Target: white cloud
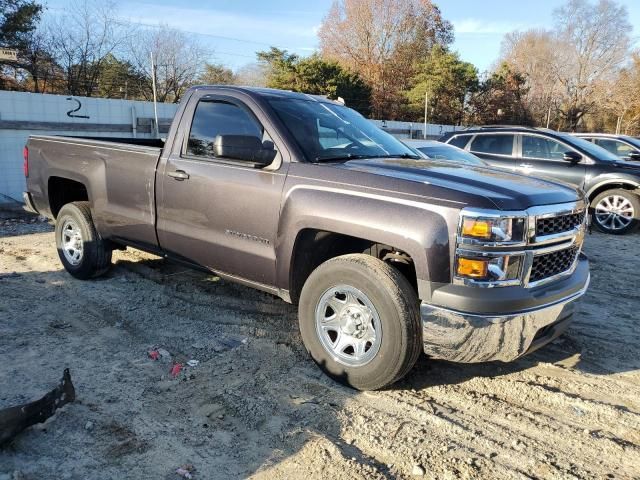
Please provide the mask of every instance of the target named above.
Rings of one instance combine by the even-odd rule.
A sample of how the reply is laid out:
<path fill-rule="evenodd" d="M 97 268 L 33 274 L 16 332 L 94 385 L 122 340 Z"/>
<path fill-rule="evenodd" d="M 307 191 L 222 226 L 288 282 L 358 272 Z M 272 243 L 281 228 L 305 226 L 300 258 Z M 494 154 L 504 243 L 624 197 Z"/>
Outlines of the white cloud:
<path fill-rule="evenodd" d="M 453 21 L 455 34 L 462 35 L 502 35 L 509 32 L 526 28 L 532 28 L 533 25 L 519 22 L 497 21 L 485 21 L 473 18 L 466 18 L 468 19 L 456 20 Z"/>

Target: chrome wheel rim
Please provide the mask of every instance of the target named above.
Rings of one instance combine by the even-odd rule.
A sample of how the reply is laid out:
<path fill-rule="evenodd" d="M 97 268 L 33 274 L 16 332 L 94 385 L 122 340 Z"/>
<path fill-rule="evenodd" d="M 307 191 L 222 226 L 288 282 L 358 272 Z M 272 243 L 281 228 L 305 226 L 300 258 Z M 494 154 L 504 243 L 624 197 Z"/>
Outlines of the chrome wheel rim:
<path fill-rule="evenodd" d="M 63 224 L 61 232 L 62 251 L 66 259 L 71 265 L 76 266 L 81 263 L 83 256 L 83 241 L 80 229 L 77 223 L 72 219 L 66 219 Z"/>
<path fill-rule="evenodd" d="M 316 331 L 322 345 L 336 362 L 353 367 L 360 367 L 370 362 L 378 353 L 382 339 L 382 332 L 380 318 L 373 304 L 365 294 L 354 287 L 347 285 L 339 285 L 326 290 L 318 302 L 315 312 Z"/>
<path fill-rule="evenodd" d="M 600 200 L 595 208 L 595 217 L 599 225 L 609 230 L 620 230 L 629 226 L 634 219 L 635 213 L 632 203 L 625 197 L 618 195 L 610 195 Z"/>

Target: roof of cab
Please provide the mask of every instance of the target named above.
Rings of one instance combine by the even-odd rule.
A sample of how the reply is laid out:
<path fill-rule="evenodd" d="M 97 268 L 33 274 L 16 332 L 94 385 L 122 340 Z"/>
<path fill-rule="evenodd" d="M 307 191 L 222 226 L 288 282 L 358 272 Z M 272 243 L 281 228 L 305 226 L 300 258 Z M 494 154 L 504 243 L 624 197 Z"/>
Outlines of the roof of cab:
<path fill-rule="evenodd" d="M 342 105 L 342 103 L 338 101 L 330 99 L 322 95 L 316 95 L 299 92 L 261 87 L 253 87 L 229 85 L 203 85 L 201 86 L 191 87 L 195 90 L 212 90 L 212 94 L 215 91 L 225 90 L 245 93 L 253 97 L 260 97 L 264 98 L 281 99 L 285 98 L 312 101 L 332 103 L 338 105 Z"/>

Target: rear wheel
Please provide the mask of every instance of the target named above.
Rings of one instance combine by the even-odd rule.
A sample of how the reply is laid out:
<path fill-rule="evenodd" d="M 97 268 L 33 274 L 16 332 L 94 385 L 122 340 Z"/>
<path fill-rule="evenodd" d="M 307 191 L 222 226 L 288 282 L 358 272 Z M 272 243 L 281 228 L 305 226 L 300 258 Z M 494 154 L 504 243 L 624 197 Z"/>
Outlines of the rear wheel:
<path fill-rule="evenodd" d="M 87 279 L 99 276 L 107 271 L 111 264 L 112 250 L 106 246 L 94 226 L 88 202 L 74 202 L 65 205 L 61 208 L 56 219 L 55 237 L 59 257 L 64 267 L 70 274 L 79 279 Z"/>
<path fill-rule="evenodd" d="M 418 299 L 411 285 L 397 270 L 374 257 L 360 254 L 350 254 L 328 260 L 311 273 L 301 292 L 299 307 L 299 320 L 302 339 L 312 358 L 328 375 L 341 382 L 361 390 L 373 390 L 383 388 L 395 382 L 408 373 L 415 363 L 422 349 Z"/>
<path fill-rule="evenodd" d="M 632 192 L 622 189 L 615 189 L 606 191 L 596 196 L 592 203 L 593 211 L 592 219 L 595 226 L 602 232 L 613 234 L 624 234 L 637 230 L 639 223 L 638 219 L 640 214 L 640 198 Z"/>

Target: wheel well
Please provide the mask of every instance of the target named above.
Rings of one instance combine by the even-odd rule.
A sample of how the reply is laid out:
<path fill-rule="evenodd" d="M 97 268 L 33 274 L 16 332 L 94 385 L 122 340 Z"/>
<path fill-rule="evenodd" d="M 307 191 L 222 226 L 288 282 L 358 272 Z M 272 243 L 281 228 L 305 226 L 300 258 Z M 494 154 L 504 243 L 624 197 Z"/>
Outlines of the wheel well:
<path fill-rule="evenodd" d="M 589 202 L 591 202 L 600 194 L 605 191 L 615 189 L 622 189 L 632 191 L 638 191 L 635 193 L 640 193 L 640 187 L 629 183 L 619 183 L 608 183 L 598 187 L 592 192 L 589 195 Z"/>
<path fill-rule="evenodd" d="M 367 254 L 380 259 L 391 265 L 404 275 L 417 292 L 417 279 L 413 259 L 406 253 L 394 247 L 378 243 L 367 239 L 315 229 L 305 229 L 298 234 L 294 245 L 290 273 L 290 285 L 289 292 L 293 303 L 297 303 L 302 287 L 311 273 L 322 263 L 332 258 L 346 254 L 357 253 Z"/>
<path fill-rule="evenodd" d="M 86 188 L 82 183 L 62 177 L 50 177 L 48 183 L 48 188 L 49 204 L 51 212 L 54 218 L 56 218 L 59 211 L 64 205 L 76 201 L 87 201 L 89 200 Z"/>

